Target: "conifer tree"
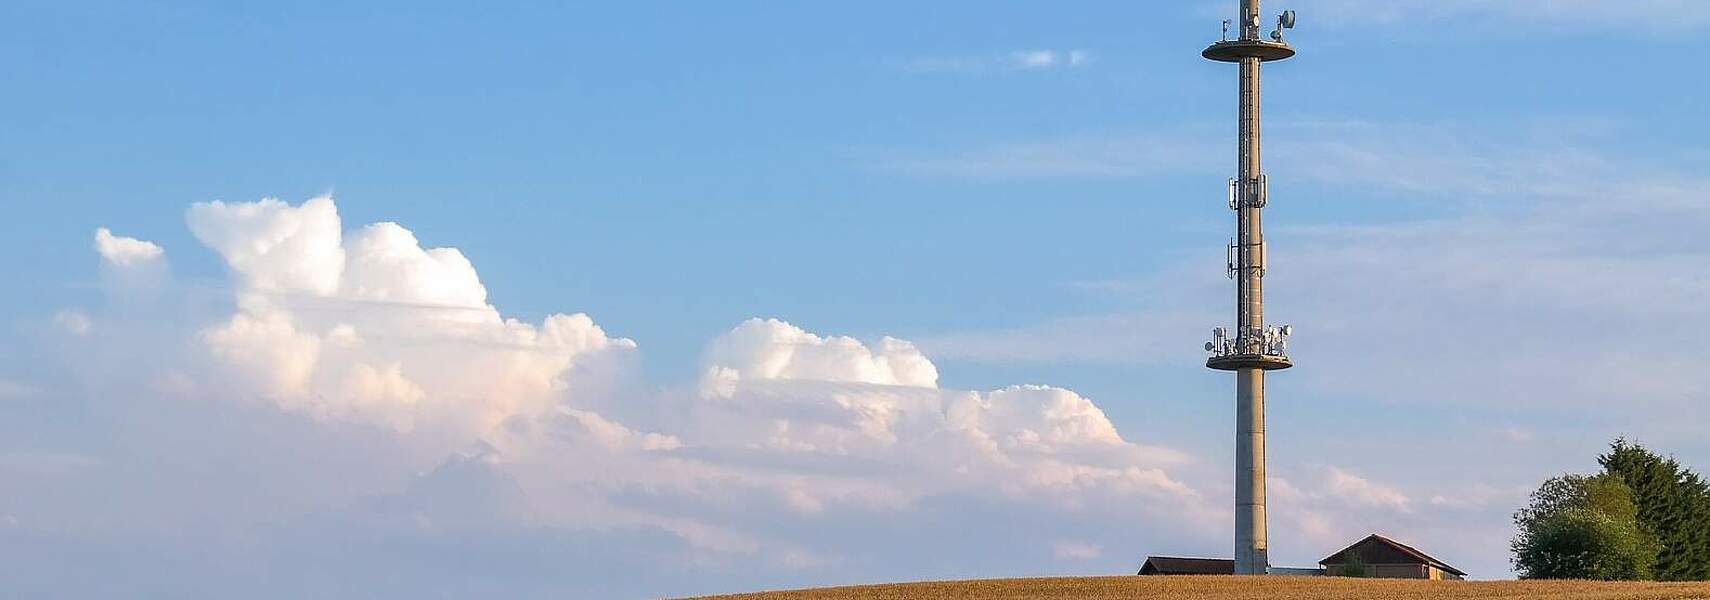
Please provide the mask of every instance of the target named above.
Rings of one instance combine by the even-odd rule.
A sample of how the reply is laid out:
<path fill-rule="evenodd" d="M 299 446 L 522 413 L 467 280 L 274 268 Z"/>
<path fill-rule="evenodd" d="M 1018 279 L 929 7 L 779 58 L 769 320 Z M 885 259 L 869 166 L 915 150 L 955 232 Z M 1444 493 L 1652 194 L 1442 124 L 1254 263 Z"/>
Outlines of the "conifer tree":
<path fill-rule="evenodd" d="M 1631 491 L 1637 510 L 1637 520 L 1644 529 L 1656 535 L 1661 545 L 1653 570 L 1656 579 L 1668 581 L 1710 580 L 1710 484 L 1671 458 L 1664 458 L 1635 443 L 1619 438 L 1611 446 L 1610 452 L 1598 458 L 1607 473 L 1620 477 Z"/>

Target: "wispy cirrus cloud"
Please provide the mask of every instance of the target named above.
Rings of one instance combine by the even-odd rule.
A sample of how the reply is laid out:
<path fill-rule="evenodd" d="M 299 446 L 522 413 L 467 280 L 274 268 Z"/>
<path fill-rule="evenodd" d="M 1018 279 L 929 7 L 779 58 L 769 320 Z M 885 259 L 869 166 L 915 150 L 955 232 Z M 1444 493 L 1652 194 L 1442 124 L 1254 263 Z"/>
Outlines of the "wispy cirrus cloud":
<path fill-rule="evenodd" d="M 1357 505 L 1383 508 L 1404 513 L 1412 512 L 1412 501 L 1407 495 L 1392 486 L 1363 477 L 1338 467 L 1328 467 L 1326 472 L 1325 493 L 1344 501 Z"/>
<path fill-rule="evenodd" d="M 919 343 L 934 355 L 947 359 L 987 362 L 1049 362 L 1128 364 L 1159 364 L 1182 361 L 1184 349 L 1192 350 L 1192 341 L 1183 347 L 1183 340 L 1195 340 L 1228 312 L 1207 307 L 1203 310 L 1177 311 L 1164 310 L 1121 314 L 1068 317 L 1038 324 L 1020 325 L 1007 329 L 959 332 L 923 337 Z"/>
<path fill-rule="evenodd" d="M 68 308 L 57 312 L 53 318 L 53 324 L 67 333 L 78 336 L 88 335 L 93 328 L 93 323 L 86 313 L 80 309 Z"/>
<path fill-rule="evenodd" d="M 1208 126 L 1155 131 L 1106 132 L 1064 135 L 1042 139 L 1016 140 L 951 148 L 893 150 L 874 154 L 865 161 L 868 168 L 917 177 L 985 181 L 1001 181 L 1047 179 L 1119 179 L 1188 172 L 1212 173 L 1220 168 L 1227 153 L 1221 137 L 1214 137 Z"/>
<path fill-rule="evenodd" d="M 1646 149 L 1609 124 L 1482 127 L 1414 123 L 1296 122 L 1276 124 L 1269 164 L 1293 182 L 1273 190 L 1272 209 L 1294 215 L 1304 202 L 1359 204 L 1382 201 L 1412 208 L 1356 223 L 1325 216 L 1267 229 L 1271 263 L 1266 285 L 1268 319 L 1298 326 L 1291 348 L 1300 367 L 1276 378 L 1279 424 L 1273 476 L 1298 468 L 1298 454 L 1344 456 L 1337 468 L 1274 486 L 1276 540 L 1314 540 L 1317 548 L 1381 529 L 1436 547 L 1466 546 L 1477 571 L 1501 573 L 1510 512 L 1542 478 L 1562 470 L 1594 469 L 1596 449 L 1618 434 L 1640 437 L 1701 463 L 1710 453 L 1704 424 L 1673 417 L 1699 409 L 1710 375 L 1691 363 L 1699 332 L 1710 327 L 1710 276 L 1702 271 L 1710 252 L 1697 243 L 1710 218 L 1701 153 Z M 914 336 L 936 356 L 968 361 L 1071 363 L 1120 368 L 1194 368 L 1207 329 L 1227 322 L 1229 282 L 1217 274 L 1217 256 L 1204 254 L 1133 280 L 1083 285 L 1077 290 L 1126 299 L 1133 308 L 991 329 Z M 1500 464 L 1481 464 L 1482 456 L 1511 456 Z"/>
<path fill-rule="evenodd" d="M 1510 529 L 1507 512 L 1512 504 L 1522 502 L 1529 488 L 1524 486 L 1499 487 L 1481 483 L 1454 482 L 1424 485 L 1438 491 L 1425 502 L 1415 501 L 1417 483 L 1406 487 L 1396 482 L 1397 474 L 1387 473 L 1376 476 L 1335 465 L 1320 465 L 1306 469 L 1291 469 L 1288 477 L 1273 473 L 1267 480 L 1273 549 L 1311 561 L 1371 533 L 1380 533 L 1433 550 L 1452 564 L 1473 570 L 1481 578 L 1499 576 Z"/>
<path fill-rule="evenodd" d="M 39 387 L 16 381 L 0 378 L 0 401 L 35 399 L 44 396 L 45 392 Z"/>
<path fill-rule="evenodd" d="M 1680 165 L 1650 165 L 1616 157 L 1604 148 L 1622 127 L 1620 123 L 1592 118 L 1540 121 L 1524 127 L 1505 127 L 1500 131 L 1452 123 L 1383 122 L 1360 120 L 1281 120 L 1267 124 L 1266 170 L 1292 179 L 1443 199 L 1523 194 L 1523 198 L 1566 196 L 1587 197 L 1615 192 L 1631 193 L 1634 182 L 1652 186 L 1653 190 L 1681 171 Z M 1128 179 L 1161 175 L 1222 174 L 1232 168 L 1228 151 L 1233 141 L 1224 129 L 1211 123 L 1191 123 L 1158 128 L 1069 133 L 1035 138 L 973 143 L 964 146 L 889 150 L 868 161 L 868 167 L 911 176 L 979 181 Z"/>
<path fill-rule="evenodd" d="M 1690 344 L 1681 325 L 1710 324 L 1710 309 L 1696 299 L 1710 293 L 1710 279 L 1691 266 L 1710 259 L 1710 253 L 1692 243 L 1699 229 L 1710 225 L 1710 201 L 1696 192 L 1710 183 L 1690 165 L 1637 160 L 1612 153 L 1603 134 L 1580 138 L 1553 128 L 1494 131 L 1406 123 L 1279 123 L 1271 154 L 1272 173 L 1287 173 L 1332 196 L 1433 206 L 1433 217 L 1360 224 L 1295 225 L 1270 230 L 1274 276 L 1267 281 L 1273 316 L 1301 323 L 1300 346 L 1366 366 L 1345 376 L 1400 376 L 1408 366 L 1381 367 L 1386 355 L 1371 352 L 1363 323 L 1381 322 L 1407 333 L 1407 347 L 1439 356 L 1436 365 L 1507 390 L 1504 372 L 1541 366 L 1528 363 L 1571 335 L 1583 360 L 1595 361 L 1625 379 L 1617 385 L 1603 374 L 1562 390 L 1571 397 L 1591 398 L 1619 386 L 1646 391 L 1652 399 L 1682 401 L 1706 381 L 1674 375 L 1674 348 Z M 1177 336 L 1185 348 L 1220 317 L 1226 282 L 1202 264 L 1182 264 L 1139 281 L 1106 283 L 1102 288 L 1145 291 L 1146 307 L 1129 313 L 1072 317 L 1000 330 L 958 332 L 922 337 L 921 344 L 946 356 L 982 360 L 1010 360 L 1150 362 L 1171 356 L 1152 345 Z M 1077 140 L 1072 143 L 1042 142 L 1059 150 L 1060 164 L 1102 164 L 1094 147 L 1135 142 Z M 1147 147 L 1167 147 L 1174 133 L 1145 138 Z M 1440 399 L 1450 390 L 1426 386 L 1417 397 Z M 1111 176 L 1141 176 L 1142 165 L 1128 165 Z M 1048 175 L 1067 178 L 1087 169 L 1058 169 Z M 1278 196 L 1275 207 L 1285 210 L 1290 199 Z M 1191 160 L 1182 169 L 1201 168 Z M 1571 334 L 1559 328 L 1574 322 Z"/>
<path fill-rule="evenodd" d="M 1100 545 L 1069 541 L 1059 541 L 1053 545 L 1053 553 L 1058 559 L 1075 560 L 1088 560 L 1100 558 L 1103 554 L 1103 549 Z"/>
<path fill-rule="evenodd" d="M 913 73 L 988 73 L 1053 70 L 1058 69 L 1080 69 L 1091 65 L 1094 59 L 1093 52 L 1083 49 L 1060 49 L 1040 48 L 1036 49 L 1019 49 L 1005 52 L 985 54 L 922 56 L 902 61 L 901 69 Z"/>

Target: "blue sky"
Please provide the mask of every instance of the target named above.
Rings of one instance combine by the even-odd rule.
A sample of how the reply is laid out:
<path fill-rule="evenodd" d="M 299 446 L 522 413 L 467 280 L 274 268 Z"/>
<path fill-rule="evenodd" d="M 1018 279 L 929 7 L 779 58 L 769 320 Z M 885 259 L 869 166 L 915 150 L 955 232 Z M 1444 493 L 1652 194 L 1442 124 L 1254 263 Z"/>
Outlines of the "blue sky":
<path fill-rule="evenodd" d="M 0 8 L 0 200 L 8 209 L 0 240 L 15 293 L 0 296 L 0 401 L 18 409 L 0 451 L 0 476 L 27 483 L 0 492 L 0 553 L 88 565 L 163 594 L 215 594 L 305 568 L 365 589 L 504 589 L 523 597 L 568 589 L 621 596 L 924 577 L 1126 572 L 1147 553 L 1226 554 L 1231 384 L 1200 366 L 1203 333 L 1231 317 L 1220 247 L 1233 225 L 1221 197 L 1234 157 L 1234 71 L 1197 57 L 1234 1 L 1181 3 L 774 5 L 367 3 L 13 3 Z M 1703 306 L 1704 126 L 1689 45 L 1710 27 L 1710 10 L 1689 1 L 1301 1 L 1265 7 L 1301 11 L 1297 59 L 1265 68 L 1272 319 L 1296 324 L 1296 370 L 1272 378 L 1273 559 L 1303 565 L 1369 531 L 1387 531 L 1482 577 L 1506 577 L 1507 516 L 1533 484 L 1564 470 L 1588 470 L 1609 438 L 1627 433 L 1696 465 L 1710 465 L 1702 424 L 1671 417 L 1701 409 L 1703 377 L 1682 352 L 1710 317 Z M 1001 450 L 981 476 L 920 476 L 913 467 L 962 452 L 914 429 L 915 416 L 992 438 Z M 354 555 L 344 572 L 313 559 L 351 524 L 410 560 Z M 168 563 L 224 554 L 231 579 L 211 582 L 118 558 L 140 549 Z M 262 250 L 279 230 L 325 240 L 350 263 Z M 1001 442 L 1056 431 L 1102 439 L 1104 418 L 1122 438 L 1095 452 L 1072 435 L 1026 452 Z M 963 393 L 1037 415 L 956 421 Z M 499 337 L 552 360 L 482 363 Z M 457 547 L 486 548 L 504 558 L 455 570 Z M 1117 483 L 1057 485 L 1066 472 L 1108 473 Z M 43 571 L 0 573 L 16 589 L 48 584 Z M 147 245 L 91 248 L 101 227 Z M 64 497 L 140 497 L 132 511 Z M 185 534 L 184 511 L 221 515 Z M 854 422 L 805 418 L 834 406 Z M 768 521 L 774 500 L 801 518 Z M 553 573 L 564 561 L 591 564 L 587 573 Z M 537 457 L 579 455 L 576 470 Z M 421 249 L 454 247 L 467 265 Z M 1016 492 L 1015 477 L 1055 482 Z M 751 457 L 761 438 L 789 443 Z M 1016 527 L 972 533 L 997 517 Z M 629 578 L 639 563 L 667 575 Z"/>

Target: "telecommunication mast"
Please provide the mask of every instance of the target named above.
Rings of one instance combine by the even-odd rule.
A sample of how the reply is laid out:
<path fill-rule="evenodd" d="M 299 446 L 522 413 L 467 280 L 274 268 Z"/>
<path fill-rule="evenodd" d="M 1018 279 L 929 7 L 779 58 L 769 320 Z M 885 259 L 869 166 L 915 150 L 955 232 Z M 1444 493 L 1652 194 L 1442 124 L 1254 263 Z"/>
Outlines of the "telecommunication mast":
<path fill-rule="evenodd" d="M 1267 249 L 1263 238 L 1261 214 L 1268 197 L 1268 181 L 1261 167 L 1260 86 L 1261 63 L 1291 58 L 1296 52 L 1284 41 L 1283 32 L 1296 24 L 1294 11 L 1284 11 L 1267 39 L 1263 38 L 1259 0 L 1241 0 L 1238 36 L 1230 40 L 1231 20 L 1224 21 L 1224 39 L 1205 49 L 1201 55 L 1210 60 L 1238 64 L 1239 70 L 1238 158 L 1236 176 L 1229 180 L 1228 205 L 1236 215 L 1236 234 L 1226 249 L 1226 272 L 1236 283 L 1236 325 L 1233 331 L 1219 326 L 1205 348 L 1211 355 L 1207 362 L 1208 368 L 1235 372 L 1237 409 L 1235 487 L 1235 574 L 1264 575 L 1269 569 L 1265 488 L 1265 445 L 1264 394 L 1265 372 L 1292 367 L 1285 343 L 1293 327 L 1267 327 L 1264 323 L 1262 283 L 1266 273 Z"/>

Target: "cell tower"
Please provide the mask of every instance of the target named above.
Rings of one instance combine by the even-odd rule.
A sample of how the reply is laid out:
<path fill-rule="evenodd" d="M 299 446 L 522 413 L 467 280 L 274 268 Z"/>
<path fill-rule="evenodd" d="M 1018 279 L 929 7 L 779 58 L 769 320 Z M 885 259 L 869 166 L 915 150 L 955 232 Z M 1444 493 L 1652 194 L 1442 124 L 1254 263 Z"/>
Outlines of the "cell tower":
<path fill-rule="evenodd" d="M 1267 201 L 1268 182 L 1261 168 L 1260 85 L 1261 63 L 1291 58 L 1296 52 L 1283 40 L 1283 32 L 1296 24 L 1293 10 L 1282 13 L 1268 39 L 1262 39 L 1259 0 L 1241 0 L 1238 38 L 1229 40 L 1230 21 L 1224 21 L 1224 38 L 1203 51 L 1204 58 L 1239 65 L 1238 174 L 1229 180 L 1228 206 L 1236 213 L 1237 230 L 1226 251 L 1226 273 L 1236 281 L 1237 319 L 1233 337 L 1226 328 L 1216 328 L 1205 348 L 1211 355 L 1207 362 L 1208 368 L 1235 372 L 1237 405 L 1235 491 L 1235 574 L 1266 574 L 1269 569 L 1265 488 L 1264 372 L 1293 366 L 1286 353 L 1286 339 L 1292 332 L 1291 326 L 1269 327 L 1264 325 L 1262 283 L 1266 270 L 1267 249 L 1262 235 L 1261 212 Z"/>

